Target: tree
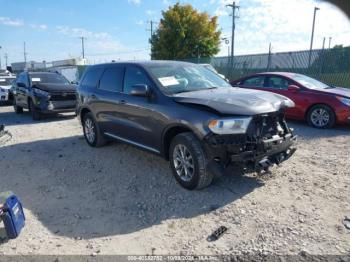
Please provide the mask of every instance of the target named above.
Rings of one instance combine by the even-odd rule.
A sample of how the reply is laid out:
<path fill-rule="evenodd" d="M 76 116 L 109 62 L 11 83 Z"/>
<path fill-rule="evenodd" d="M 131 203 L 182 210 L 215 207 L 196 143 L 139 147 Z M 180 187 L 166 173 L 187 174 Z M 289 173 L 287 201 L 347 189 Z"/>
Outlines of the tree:
<path fill-rule="evenodd" d="M 217 29 L 217 16 L 210 17 L 208 13 L 201 13 L 197 11 L 190 5 L 181 5 L 178 3 L 166 11 L 161 12 L 163 17 L 160 21 L 159 27 L 150 40 L 151 46 L 151 55 L 152 59 L 182 59 L 200 57 L 211 57 L 219 52 L 220 39 L 221 31 Z"/>

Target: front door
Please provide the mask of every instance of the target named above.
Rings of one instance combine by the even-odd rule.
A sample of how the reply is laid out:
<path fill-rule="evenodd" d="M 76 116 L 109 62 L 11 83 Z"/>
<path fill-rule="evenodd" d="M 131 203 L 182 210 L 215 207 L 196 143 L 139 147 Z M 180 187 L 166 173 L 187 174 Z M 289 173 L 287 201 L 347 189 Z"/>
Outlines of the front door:
<path fill-rule="evenodd" d="M 302 89 L 298 90 L 289 90 L 288 87 L 289 85 L 294 84 L 292 81 L 284 77 L 278 76 L 268 76 L 266 79 L 264 86 L 264 90 L 273 92 L 284 96 L 289 98 L 290 99 L 295 103 L 295 107 L 291 108 L 287 108 L 285 112 L 287 117 L 294 118 L 300 118 L 301 115 L 303 115 L 303 109 L 301 105 L 304 98 Z"/>
<path fill-rule="evenodd" d="M 148 97 L 139 97 L 130 95 L 130 91 L 133 86 L 137 84 L 144 84 L 151 88 L 152 88 L 152 82 L 145 71 L 140 67 L 133 65 L 126 66 L 125 72 L 123 89 L 123 93 L 121 95 L 117 113 L 120 117 L 118 134 L 124 139 L 128 140 L 152 151 L 159 152 L 161 140 L 159 136 L 161 128 L 160 123 L 163 117 L 158 111 L 157 108 L 156 99 L 152 99 Z"/>

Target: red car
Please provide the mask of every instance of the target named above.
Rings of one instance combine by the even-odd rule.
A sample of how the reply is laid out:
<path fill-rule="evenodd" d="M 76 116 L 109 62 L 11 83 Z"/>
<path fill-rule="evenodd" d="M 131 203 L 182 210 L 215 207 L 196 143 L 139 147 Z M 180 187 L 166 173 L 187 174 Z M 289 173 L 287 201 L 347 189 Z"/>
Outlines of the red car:
<path fill-rule="evenodd" d="M 294 101 L 295 107 L 286 110 L 286 117 L 291 119 L 300 120 L 306 120 L 309 125 L 318 128 L 329 128 L 336 124 L 350 124 L 350 89 L 331 86 L 305 75 L 295 73 L 281 72 L 267 72 L 265 73 L 259 73 L 247 76 L 231 82 L 231 85 L 252 89 L 263 90 L 276 93 L 287 97 Z"/>

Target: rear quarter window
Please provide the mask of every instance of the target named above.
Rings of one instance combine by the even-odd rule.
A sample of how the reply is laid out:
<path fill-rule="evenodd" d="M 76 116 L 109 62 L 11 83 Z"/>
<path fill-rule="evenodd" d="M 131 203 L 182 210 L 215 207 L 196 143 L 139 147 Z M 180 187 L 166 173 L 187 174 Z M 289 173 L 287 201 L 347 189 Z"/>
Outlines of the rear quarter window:
<path fill-rule="evenodd" d="M 92 67 L 94 68 L 87 69 L 87 71 L 81 83 L 81 86 L 85 88 L 96 88 L 100 78 L 104 69 L 105 68 L 99 67 Z"/>

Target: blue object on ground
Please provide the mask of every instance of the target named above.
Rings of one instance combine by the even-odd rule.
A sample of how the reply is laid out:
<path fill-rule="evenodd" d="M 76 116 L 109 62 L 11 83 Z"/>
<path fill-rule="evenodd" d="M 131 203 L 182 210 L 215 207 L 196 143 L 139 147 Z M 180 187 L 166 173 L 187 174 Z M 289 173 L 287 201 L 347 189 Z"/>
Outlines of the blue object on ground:
<path fill-rule="evenodd" d="M 13 239 L 18 237 L 21 231 L 25 224 L 25 216 L 23 210 L 22 205 L 18 198 L 11 191 L 0 193 L 0 217 L 4 223 L 6 233 L 8 238 Z"/>

